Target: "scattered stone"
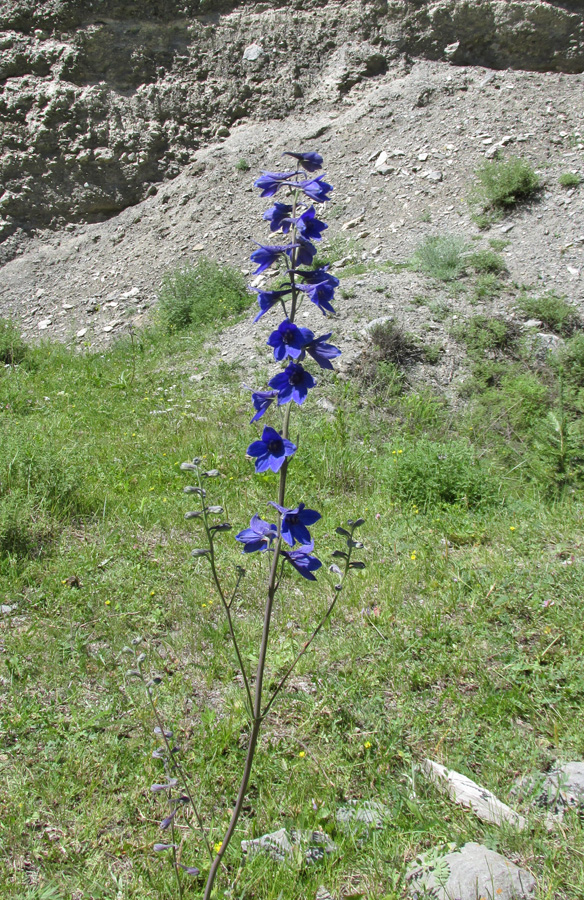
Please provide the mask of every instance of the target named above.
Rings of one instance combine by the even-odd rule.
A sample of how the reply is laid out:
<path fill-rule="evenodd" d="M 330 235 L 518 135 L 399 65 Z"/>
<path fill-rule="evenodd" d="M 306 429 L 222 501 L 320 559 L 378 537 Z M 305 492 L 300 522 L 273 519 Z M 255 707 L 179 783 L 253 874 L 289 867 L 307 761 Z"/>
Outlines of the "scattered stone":
<path fill-rule="evenodd" d="M 15 606 L 5 605 L 4 604 L 0 606 L 0 613 L 3 615 L 7 615 L 11 613 L 16 608 Z"/>
<path fill-rule="evenodd" d="M 425 178 L 429 181 L 436 182 L 441 182 L 443 179 L 443 173 L 439 171 L 435 170 L 429 170 L 423 173 L 421 177 Z"/>
<path fill-rule="evenodd" d="M 201 244 L 198 244 L 193 247 L 193 251 L 196 252 L 200 252 L 206 250 L 205 245 Z"/>
<path fill-rule="evenodd" d="M 507 233 L 512 230 L 515 226 L 514 223 L 508 223 L 501 226 L 500 227 L 500 231 L 503 233 Z"/>
<path fill-rule="evenodd" d="M 265 853 L 277 862 L 282 863 L 295 858 L 304 860 L 308 864 L 320 861 L 337 850 L 336 844 L 323 832 L 290 829 L 290 832 L 283 828 L 277 831 L 252 840 L 241 842 L 242 852 L 251 859 L 259 853 Z"/>
<path fill-rule="evenodd" d="M 444 56 L 450 61 L 455 55 L 460 45 L 460 41 L 455 42 L 448 45 L 444 48 Z"/>
<path fill-rule="evenodd" d="M 524 328 L 537 328 L 541 327 L 542 323 L 541 320 L 535 319 L 528 319 L 524 324 Z"/>
<path fill-rule="evenodd" d="M 347 222 L 342 225 L 342 231 L 346 231 L 351 229 L 361 224 L 364 220 L 364 214 L 361 215 Z"/>
<path fill-rule="evenodd" d="M 388 154 L 386 151 L 382 151 L 377 158 L 375 164 L 375 168 L 379 168 L 385 165 L 388 158 Z"/>
<path fill-rule="evenodd" d="M 457 850 L 438 856 L 435 851 L 422 855 L 419 863 L 408 870 L 409 894 L 414 898 L 431 897 L 435 900 L 518 900 L 530 900 L 534 895 L 536 888 L 536 880 L 530 872 L 517 866 L 500 854 L 478 843 L 470 842 Z"/>
<path fill-rule="evenodd" d="M 424 162 L 429 158 L 429 154 L 426 152 L 422 152 L 418 154 L 418 160 Z"/>
<path fill-rule="evenodd" d="M 577 761 L 564 764 L 546 774 L 538 774 L 525 776 L 517 781 L 513 791 L 520 800 L 528 800 L 533 806 L 548 810 L 552 818 L 558 821 L 562 821 L 566 809 L 584 809 L 584 762 Z"/>
<path fill-rule="evenodd" d="M 436 786 L 458 804 L 471 809 L 481 820 L 499 825 L 506 823 L 510 824 L 522 831 L 526 825 L 526 820 L 499 799 L 487 789 L 477 784 L 465 776 L 453 770 L 449 770 L 445 767 L 428 759 L 424 759 L 421 766 L 423 772 Z"/>
<path fill-rule="evenodd" d="M 86 334 L 88 329 L 86 328 L 80 328 L 76 333 L 76 337 L 79 338 L 83 338 Z"/>
<path fill-rule="evenodd" d="M 383 804 L 377 801 L 361 801 L 351 800 L 348 804 L 337 809 L 335 817 L 340 830 L 350 835 L 359 837 L 362 841 L 369 839 L 372 830 L 381 830 L 389 814 L 389 809 Z"/>
<path fill-rule="evenodd" d="M 126 292 L 120 294 L 120 299 L 123 300 L 132 299 L 136 297 L 140 294 L 140 288 L 134 287 Z"/>
<path fill-rule="evenodd" d="M 39 330 L 46 330 L 52 323 L 52 319 L 50 318 L 46 318 L 39 321 L 38 326 L 37 326 Z"/>
<path fill-rule="evenodd" d="M 580 277 L 580 268 L 578 268 L 571 266 L 567 266 L 567 270 L 570 276 L 575 279 L 579 279 Z"/>
<path fill-rule="evenodd" d="M 263 54 L 263 48 L 258 44 L 255 43 L 248 46 L 244 51 L 243 55 L 243 59 L 247 61 L 255 61 L 259 59 Z"/>

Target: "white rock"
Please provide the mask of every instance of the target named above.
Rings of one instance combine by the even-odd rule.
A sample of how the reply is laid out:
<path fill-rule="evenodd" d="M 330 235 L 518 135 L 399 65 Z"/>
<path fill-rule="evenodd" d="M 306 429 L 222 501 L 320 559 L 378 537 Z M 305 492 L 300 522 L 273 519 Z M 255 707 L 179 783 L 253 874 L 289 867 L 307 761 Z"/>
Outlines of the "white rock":
<path fill-rule="evenodd" d="M 83 338 L 87 332 L 88 328 L 82 328 L 77 331 L 76 336 L 78 338 Z"/>
<path fill-rule="evenodd" d="M 361 224 L 364 220 L 364 213 L 354 219 L 347 222 L 342 225 L 342 231 L 346 231 L 351 229 Z"/>
<path fill-rule="evenodd" d="M 245 50 L 243 54 L 243 59 L 249 61 L 255 61 L 260 58 L 263 54 L 263 48 L 258 44 L 255 43 L 248 46 Z"/>
<path fill-rule="evenodd" d="M 437 182 L 441 182 L 443 179 L 443 173 L 437 170 L 429 170 L 424 172 L 421 177 L 425 177 L 428 181 Z"/>
<path fill-rule="evenodd" d="M 499 227 L 502 233 L 507 233 L 512 230 L 515 226 L 514 223 L 508 223 Z"/>
<path fill-rule="evenodd" d="M 48 328 L 52 323 L 52 322 L 51 318 L 46 318 L 39 321 L 38 326 L 39 330 L 44 330 Z"/>
<path fill-rule="evenodd" d="M 580 275 L 580 269 L 572 266 L 567 266 L 567 270 L 571 277 L 577 279 L 579 279 Z"/>
<path fill-rule="evenodd" d="M 379 168 L 385 164 L 388 158 L 388 154 L 386 151 L 382 151 L 377 158 L 375 162 L 375 168 Z"/>
<path fill-rule="evenodd" d="M 418 154 L 418 160 L 424 162 L 429 158 L 429 154 L 426 152 L 422 152 Z"/>
<path fill-rule="evenodd" d="M 453 43 L 448 45 L 444 48 L 444 54 L 448 60 L 454 56 L 460 45 L 459 40 Z"/>
<path fill-rule="evenodd" d="M 120 295 L 120 299 L 124 300 L 127 299 L 131 299 L 139 295 L 141 291 L 136 287 L 132 287 L 129 291 L 125 292 Z"/>
<path fill-rule="evenodd" d="M 449 795 L 450 799 L 462 806 L 470 808 L 481 820 L 500 825 L 507 822 L 521 831 L 525 828 L 526 820 L 500 800 L 488 790 L 465 776 L 428 759 L 424 759 L 421 768 L 428 778 L 441 790 Z"/>

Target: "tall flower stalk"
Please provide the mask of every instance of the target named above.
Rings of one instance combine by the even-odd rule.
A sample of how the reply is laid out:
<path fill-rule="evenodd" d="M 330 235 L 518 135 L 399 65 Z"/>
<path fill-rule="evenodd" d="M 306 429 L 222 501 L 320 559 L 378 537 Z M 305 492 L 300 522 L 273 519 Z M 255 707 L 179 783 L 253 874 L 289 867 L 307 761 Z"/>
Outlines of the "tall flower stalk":
<path fill-rule="evenodd" d="M 310 329 L 298 326 L 295 321 L 303 303 L 312 302 L 324 316 L 335 312 L 331 302 L 339 281 L 324 268 L 315 267 L 316 246 L 328 225 L 318 219 L 314 203 L 325 204 L 333 188 L 317 172 L 322 168 L 322 157 L 316 152 L 286 152 L 297 163 L 294 169 L 283 173 L 263 172 L 254 184 L 265 198 L 284 194 L 286 202 L 277 201 L 263 214 L 272 233 L 281 232 L 289 240 L 282 244 L 260 245 L 250 254 L 258 275 L 278 263 L 279 283 L 273 290 L 256 289 L 259 309 L 254 322 L 266 314 L 281 311 L 284 317 L 266 341 L 281 369 L 268 383 L 267 389 L 252 391 L 253 423 L 283 406 L 280 428 L 264 424 L 261 435 L 247 447 L 247 457 L 254 462 L 256 474 L 270 470 L 279 474 L 277 498 L 270 502 L 276 522 L 269 522 L 254 513 L 248 526 L 235 536 L 246 555 L 263 552 L 271 554 L 256 675 L 247 672 L 230 611 L 246 570 L 239 566 L 235 586 L 229 595 L 223 587 L 217 571 L 215 541 L 218 534 L 231 530 L 229 522 L 213 524 L 223 508 L 207 505 L 205 481 L 219 474 L 216 470 L 204 471 L 199 458 L 182 465 L 183 470 L 196 473 L 198 483 L 184 490 L 201 498 L 201 508 L 186 515 L 201 520 L 208 546 L 193 551 L 193 556 L 206 559 L 226 616 L 230 635 L 243 679 L 250 724 L 245 763 L 228 827 L 211 863 L 203 898 L 210 899 L 216 877 L 239 820 L 246 796 L 261 727 L 294 668 L 308 650 L 333 610 L 350 569 L 365 567 L 363 562 L 352 560 L 353 551 L 362 547 L 353 534 L 364 520 L 349 521 L 348 528 L 337 528 L 347 547 L 332 554 L 340 562 L 329 567 L 338 578 L 323 614 L 276 686 L 267 692 L 264 682 L 274 602 L 284 572 L 291 569 L 306 580 L 314 581 L 322 563 L 314 553 L 314 542 L 309 530 L 322 515 L 299 501 L 295 506 L 286 506 L 287 474 L 298 448 L 290 439 L 292 409 L 302 406 L 317 382 L 305 363 L 327 371 L 333 369 L 332 361 L 340 355 L 340 350 L 328 342 L 330 331 L 317 337 Z M 166 845 L 173 850 L 176 876 L 180 886 L 179 869 L 193 875 L 199 870 L 179 863 L 174 844 Z M 192 806 L 194 817 L 208 849 L 210 845 L 199 815 Z M 182 804 L 194 804 L 190 793 L 183 791 Z M 177 758 L 171 767 L 176 777 Z"/>

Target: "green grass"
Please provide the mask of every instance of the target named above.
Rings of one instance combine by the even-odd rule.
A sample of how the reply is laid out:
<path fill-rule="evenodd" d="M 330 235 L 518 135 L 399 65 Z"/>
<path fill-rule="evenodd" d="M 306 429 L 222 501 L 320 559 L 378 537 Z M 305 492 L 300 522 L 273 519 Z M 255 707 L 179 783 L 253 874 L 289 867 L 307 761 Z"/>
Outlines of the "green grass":
<path fill-rule="evenodd" d="M 573 187 L 577 187 L 581 184 L 582 180 L 580 176 L 577 173 L 569 172 L 561 174 L 558 180 L 561 186 L 567 188 Z"/>
<path fill-rule="evenodd" d="M 540 187 L 541 183 L 539 178 L 527 160 L 512 156 L 505 160 L 495 161 L 485 161 L 476 172 L 477 183 L 472 194 L 472 199 L 480 204 L 484 210 L 497 211 L 504 211 L 513 207 L 519 202 L 533 196 Z"/>
<path fill-rule="evenodd" d="M 232 267 L 218 265 L 213 261 L 202 258 L 197 263 L 167 273 L 163 279 L 159 297 L 159 315 L 166 328 L 170 332 L 217 322 L 242 312 L 249 307 L 253 299 L 248 291 L 245 280 L 241 273 Z"/>
<path fill-rule="evenodd" d="M 323 567 L 317 587 L 286 576 L 276 604 L 267 683 L 274 685 L 333 590 L 327 567 L 339 543 L 334 528 L 362 513 L 365 570 L 354 574 L 329 627 L 319 636 L 263 732 L 246 808 L 217 887 L 222 894 L 237 879 L 236 895 L 266 900 L 312 898 L 323 883 L 333 895 L 402 898 L 406 866 L 419 853 L 444 842 L 482 841 L 534 869 L 541 897 L 578 900 L 584 891 L 584 836 L 578 815 L 568 812 L 561 829 L 548 833 L 540 817 L 523 834 L 487 825 L 439 794 L 413 768 L 427 754 L 475 779 L 506 801 L 517 774 L 550 768 L 556 759 L 579 759 L 584 752 L 581 592 L 584 572 L 582 478 L 574 459 L 568 481 L 558 475 L 557 430 L 547 415 L 560 415 L 557 370 L 529 370 L 522 362 L 484 359 L 478 365 L 497 367 L 461 408 L 428 391 L 399 391 L 380 405 L 373 385 L 321 375 L 318 388 L 335 410 L 328 413 L 309 396 L 305 414 L 293 410 L 293 434 L 302 420 L 302 450 L 290 468 L 290 500 L 313 506 L 324 514 L 313 530 Z M 153 329 L 100 354 L 76 354 L 53 344 L 29 348 L 21 363 L 0 370 L 0 403 L 3 417 L 0 508 L 26 533 L 32 528 L 31 551 L 5 544 L 0 551 L 0 594 L 12 611 L 2 615 L 1 845 L 7 864 L 0 871 L 0 894 L 8 900 L 43 899 L 158 900 L 175 896 L 168 859 L 151 851 L 166 809 L 149 787 L 162 777 L 152 716 L 136 681 L 127 676 L 133 645 L 146 654 L 144 668 L 162 676 L 157 705 L 178 739 L 213 841 L 219 841 L 241 769 L 246 722 L 234 658 L 204 560 L 190 558 L 201 532 L 183 516 L 191 508 L 179 462 L 199 454 L 222 475 L 206 484 L 209 502 L 220 503 L 237 530 L 274 498 L 276 475 L 254 476 L 244 450 L 258 434 L 238 367 L 214 364 L 202 347 L 212 331 L 200 328 L 172 333 Z M 322 867 L 278 866 L 262 857 L 243 865 L 238 841 L 283 827 L 325 828 L 340 848 Z M 235 616 L 245 661 L 255 663 L 267 559 L 249 558 Z M 390 809 L 386 827 L 363 845 L 338 831 L 334 814 L 338 804 L 357 798 L 382 800 Z M 584 384 L 584 352 L 577 334 L 565 348 L 565 429 L 579 424 L 578 392 Z M 243 557 L 228 533 L 219 542 L 219 566 L 228 582 Z M 184 860 L 205 867 L 204 850 L 178 817 Z M 185 886 L 186 898 L 200 895 L 200 880 Z M 50 540 L 36 540 L 36 524 L 50 531 Z"/>
<path fill-rule="evenodd" d="M 568 336 L 581 327 L 582 323 L 576 308 L 563 297 L 552 291 L 539 296 L 527 296 L 523 295 L 518 299 L 518 304 L 522 311 L 530 318 L 541 320 L 543 327 L 557 334 Z"/>
<path fill-rule="evenodd" d="M 500 255 L 491 249 L 478 251 L 472 254 L 468 258 L 468 264 L 480 275 L 490 274 L 495 275 L 499 275 L 507 271 L 505 260 Z"/>
<path fill-rule="evenodd" d="M 450 235 L 438 235 L 426 238 L 417 250 L 412 261 L 414 268 L 436 279 L 444 281 L 452 281 L 458 278 L 464 272 L 466 244 L 464 240 L 456 236 Z"/>
<path fill-rule="evenodd" d="M 12 321 L 7 319 L 0 319 L 0 365 L 13 365 L 22 362 L 27 352 L 27 348 L 18 330 Z"/>
<path fill-rule="evenodd" d="M 466 347 L 468 353 L 473 357 L 478 355 L 481 359 L 487 353 L 498 353 L 512 351 L 516 343 L 519 332 L 517 324 L 501 317 L 478 315 L 456 325 L 452 330 L 453 336 Z"/>

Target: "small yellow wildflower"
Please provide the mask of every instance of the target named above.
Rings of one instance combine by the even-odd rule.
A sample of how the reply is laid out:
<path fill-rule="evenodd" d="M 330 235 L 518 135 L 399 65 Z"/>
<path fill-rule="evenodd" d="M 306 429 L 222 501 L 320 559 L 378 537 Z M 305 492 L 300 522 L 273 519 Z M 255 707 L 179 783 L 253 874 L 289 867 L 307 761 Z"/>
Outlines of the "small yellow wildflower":
<path fill-rule="evenodd" d="M 415 551 L 411 553 L 410 559 L 412 560 L 416 560 L 416 555 Z"/>
<path fill-rule="evenodd" d="M 204 602 L 202 605 L 202 608 L 206 608 L 207 606 L 206 602 L 205 604 Z"/>
<path fill-rule="evenodd" d="M 366 741 L 364 744 L 364 748 L 367 750 L 371 748 L 372 745 L 370 741 Z"/>
<path fill-rule="evenodd" d="M 214 844 L 214 849 L 215 853 L 219 853 L 221 850 L 222 846 L 222 842 L 219 842 Z"/>
<path fill-rule="evenodd" d="M 111 605 L 111 601 L 109 599 L 105 601 L 105 605 Z"/>
<path fill-rule="evenodd" d="M 154 596 L 155 595 L 155 591 L 153 590 L 152 591 L 151 589 L 150 596 Z"/>
<path fill-rule="evenodd" d="M 305 755 L 305 751 L 301 750 L 303 751 L 300 751 L 298 755 L 299 755 L 300 758 L 304 758 L 306 754 Z"/>
<path fill-rule="evenodd" d="M 510 530 L 513 531 L 517 530 L 516 529 L 516 527 L 514 526 L 510 526 Z"/>

